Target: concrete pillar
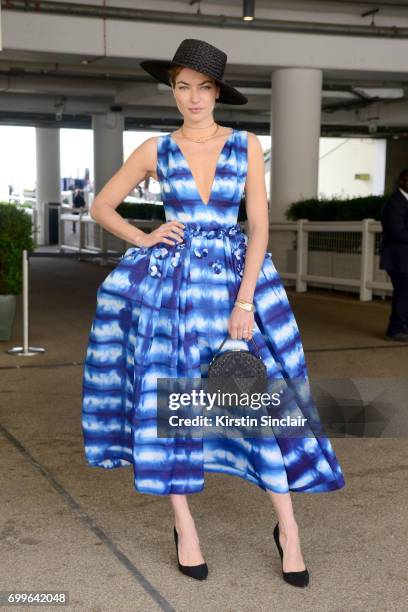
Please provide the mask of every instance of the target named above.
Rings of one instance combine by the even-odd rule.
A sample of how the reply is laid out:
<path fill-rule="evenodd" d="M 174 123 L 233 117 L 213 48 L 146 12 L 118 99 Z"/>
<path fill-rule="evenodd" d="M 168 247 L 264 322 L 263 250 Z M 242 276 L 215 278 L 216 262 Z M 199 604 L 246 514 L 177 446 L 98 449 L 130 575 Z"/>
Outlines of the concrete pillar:
<path fill-rule="evenodd" d="M 408 139 L 401 137 L 397 139 L 388 138 L 386 144 L 385 182 L 384 189 L 385 193 L 391 193 L 396 187 L 396 182 L 401 170 L 408 168 Z"/>
<path fill-rule="evenodd" d="M 60 156 L 60 133 L 59 128 L 45 127 L 36 127 L 36 154 L 37 176 L 36 193 L 37 223 L 38 227 L 37 242 L 38 245 L 44 245 L 49 244 L 48 221 L 48 210 L 43 206 L 47 202 L 52 202 L 61 203 L 61 197 Z"/>
<path fill-rule="evenodd" d="M 321 106 L 322 71 L 318 69 L 294 68 L 275 69 L 272 76 L 271 117 L 271 128 L 273 148 L 272 153 L 271 190 L 271 204 L 270 211 L 271 221 L 286 221 L 285 212 L 290 204 L 298 199 L 317 197 L 318 191 L 318 173 Z"/>
<path fill-rule="evenodd" d="M 373 144 L 374 144 L 373 176 L 372 181 L 372 191 L 373 195 L 383 195 L 384 191 L 385 181 L 385 176 L 386 154 L 387 144 L 384 139 L 376 139 Z"/>
<path fill-rule="evenodd" d="M 104 186 L 112 177 L 123 164 L 123 141 L 124 119 L 123 114 L 119 112 L 111 112 L 104 114 L 93 114 L 92 119 L 94 154 L 94 199 Z M 106 230 L 101 226 L 97 227 L 99 247 L 104 253 L 107 249 L 107 239 Z"/>
<path fill-rule="evenodd" d="M 123 164 L 123 142 L 124 120 L 123 114 L 118 112 L 111 112 L 104 114 L 93 114 L 92 119 L 94 154 L 94 195 L 96 196 L 103 187 Z"/>

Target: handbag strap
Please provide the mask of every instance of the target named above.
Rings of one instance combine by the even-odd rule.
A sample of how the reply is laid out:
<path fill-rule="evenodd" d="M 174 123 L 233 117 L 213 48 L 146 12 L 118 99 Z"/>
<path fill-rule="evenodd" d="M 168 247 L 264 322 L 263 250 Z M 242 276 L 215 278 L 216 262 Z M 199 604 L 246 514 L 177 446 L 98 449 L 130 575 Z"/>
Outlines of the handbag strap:
<path fill-rule="evenodd" d="M 257 354 L 258 358 L 261 358 L 259 353 L 258 346 L 252 336 L 250 339 L 253 343 Z M 222 342 L 218 348 L 215 352 L 214 355 L 218 353 L 221 349 L 224 344 L 229 337 L 228 335 L 227 335 Z M 243 339 L 246 340 L 248 343 L 248 340 L 247 339 Z"/>

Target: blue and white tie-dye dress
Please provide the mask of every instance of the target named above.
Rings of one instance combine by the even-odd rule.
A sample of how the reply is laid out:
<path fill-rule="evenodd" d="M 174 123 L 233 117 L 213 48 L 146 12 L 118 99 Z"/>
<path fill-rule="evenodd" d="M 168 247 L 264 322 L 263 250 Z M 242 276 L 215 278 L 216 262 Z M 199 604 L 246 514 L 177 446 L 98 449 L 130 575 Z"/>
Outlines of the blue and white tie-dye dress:
<path fill-rule="evenodd" d="M 130 247 L 98 288 L 95 315 L 90 332 L 83 370 L 82 425 L 86 463 L 90 466 L 109 468 L 133 465 L 135 489 L 140 492 L 159 495 L 196 493 L 204 489 L 204 471 L 220 472 L 241 477 L 265 490 L 277 492 L 324 492 L 342 488 L 345 484 L 341 468 L 328 438 L 322 433 L 298 438 L 210 436 L 185 440 L 159 437 L 157 433 L 157 377 L 205 377 L 212 357 L 228 333 L 228 322 L 242 277 L 248 239 L 237 221 L 247 173 L 247 131 L 234 129 L 225 142 L 218 159 L 211 195 L 207 204 L 202 201 L 189 166 L 179 147 L 170 134 L 159 136 L 157 147 L 157 174 L 160 182 L 167 221 L 178 220 L 185 225 L 183 242 L 172 245 L 162 243 L 149 247 Z M 254 341 L 267 368 L 268 377 L 292 379 L 303 376 L 307 388 L 301 411 L 315 412 L 300 334 L 283 285 L 273 263 L 271 252 L 266 252 L 254 293 L 255 315 Z M 223 347 L 251 349 L 253 343 L 229 338 Z"/>

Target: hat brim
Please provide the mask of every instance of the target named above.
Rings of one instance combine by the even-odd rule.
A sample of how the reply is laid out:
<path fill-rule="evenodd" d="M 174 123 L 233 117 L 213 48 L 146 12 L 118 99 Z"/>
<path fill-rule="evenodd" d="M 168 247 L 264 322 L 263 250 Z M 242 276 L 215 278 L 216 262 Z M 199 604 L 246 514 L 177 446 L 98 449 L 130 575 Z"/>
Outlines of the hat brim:
<path fill-rule="evenodd" d="M 171 83 L 167 72 L 170 67 L 179 66 L 190 67 L 189 65 L 171 61 L 161 60 L 144 60 L 138 65 L 157 80 L 171 87 Z M 216 79 L 218 84 L 220 85 L 220 94 L 217 100 L 219 103 L 237 105 L 242 105 L 248 103 L 248 99 L 239 91 L 224 81 L 220 81 Z"/>

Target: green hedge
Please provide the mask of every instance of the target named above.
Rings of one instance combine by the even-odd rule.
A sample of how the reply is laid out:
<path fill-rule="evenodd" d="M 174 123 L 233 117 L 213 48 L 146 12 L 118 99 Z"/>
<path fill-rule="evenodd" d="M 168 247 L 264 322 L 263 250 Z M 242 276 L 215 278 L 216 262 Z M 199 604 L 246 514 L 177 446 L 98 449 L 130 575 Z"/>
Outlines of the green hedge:
<path fill-rule="evenodd" d="M 363 197 L 347 198 L 342 199 L 338 197 L 319 199 L 314 198 L 295 202 L 291 204 L 285 214 L 287 219 L 291 221 L 303 218 L 312 221 L 358 221 L 368 217 L 380 221 L 381 209 L 386 200 L 390 197 L 391 193 L 378 196 L 371 195 Z M 123 202 L 116 208 L 123 218 L 145 219 L 149 220 L 156 219 L 165 221 L 165 212 L 162 204 L 150 203 L 135 203 Z M 239 206 L 238 221 L 243 222 L 247 220 L 245 205 L 245 193 Z"/>
<path fill-rule="evenodd" d="M 362 197 L 339 199 L 337 196 L 330 199 L 310 199 L 297 201 L 290 205 L 285 214 L 287 219 L 292 221 L 303 218 L 312 221 L 358 221 L 367 218 L 372 218 L 379 221 L 382 206 L 391 194 L 391 193 L 378 196 L 373 195 Z"/>
<path fill-rule="evenodd" d="M 124 218 L 144 220 L 160 219 L 164 219 L 164 210 L 162 205 L 153 203 L 140 203 L 122 202 L 115 210 Z"/>
<path fill-rule="evenodd" d="M 31 237 L 32 227 L 32 221 L 30 215 L 23 210 L 12 204 L 0 202 L 0 294 L 4 295 L 11 294 L 17 295 L 21 294 L 22 288 L 22 249 L 34 250 L 34 244 Z"/>
<path fill-rule="evenodd" d="M 375 219 L 380 222 L 381 216 L 381 209 L 386 200 L 390 197 L 391 193 L 378 196 L 371 195 L 362 197 L 342 199 L 338 197 L 320 199 L 312 198 L 305 200 L 300 200 L 291 204 L 286 212 L 286 217 L 290 222 L 299 219 L 307 219 L 311 221 L 360 221 L 364 219 Z M 162 204 L 122 202 L 117 209 L 121 216 L 128 219 L 153 219 L 166 220 Z M 239 206 L 238 221 L 246 221 L 245 194 Z"/>
<path fill-rule="evenodd" d="M 163 204 L 151 203 L 140 203 L 122 202 L 116 209 L 119 214 L 124 218 L 143 220 L 154 220 L 156 219 L 165 222 L 165 212 Z M 242 198 L 239 209 L 238 216 L 238 221 L 246 221 L 245 199 Z"/>
<path fill-rule="evenodd" d="M 347 198 L 342 199 L 338 197 L 319 199 L 314 198 L 298 201 L 291 204 L 285 214 L 287 219 L 291 221 L 303 218 L 312 221 L 359 221 L 366 218 L 372 218 L 379 221 L 381 217 L 381 209 L 386 200 L 390 197 L 391 193 L 378 196 L 372 195 L 363 197 Z M 147 219 L 157 219 L 165 221 L 165 212 L 162 204 L 148 203 L 134 203 L 122 202 L 117 209 L 124 218 Z M 245 205 L 245 193 L 239 206 L 238 221 L 243 222 L 247 220 Z"/>

